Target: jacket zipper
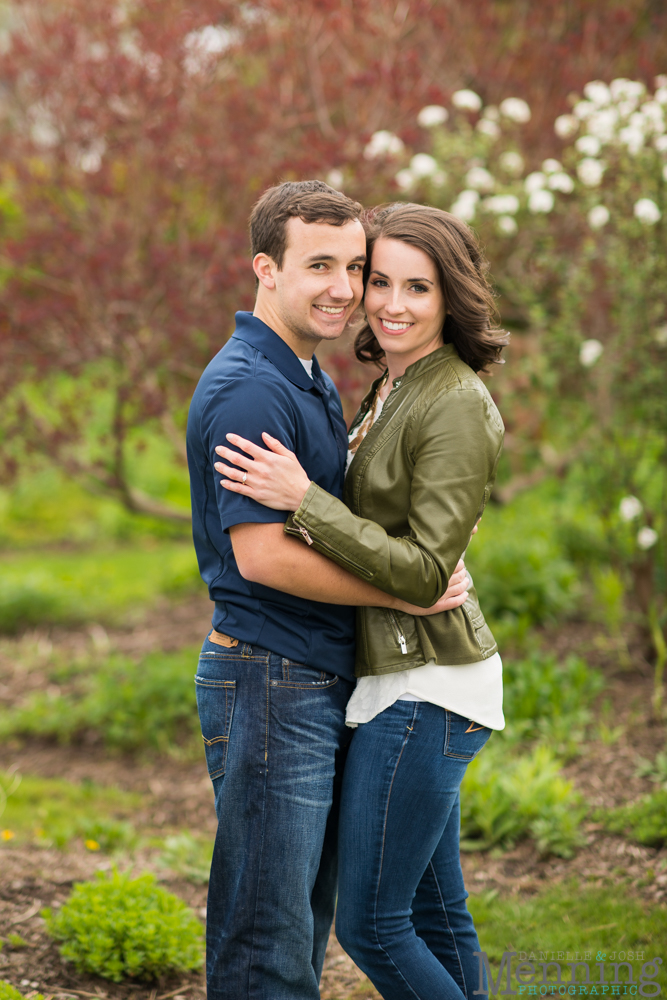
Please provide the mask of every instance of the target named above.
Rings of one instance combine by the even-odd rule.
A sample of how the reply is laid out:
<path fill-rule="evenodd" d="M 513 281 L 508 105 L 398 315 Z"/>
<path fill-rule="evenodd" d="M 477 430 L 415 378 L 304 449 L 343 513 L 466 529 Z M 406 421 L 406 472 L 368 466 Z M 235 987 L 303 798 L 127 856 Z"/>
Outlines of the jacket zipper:
<path fill-rule="evenodd" d="M 405 637 L 402 633 L 399 625 L 393 611 L 389 610 L 388 613 L 390 620 L 395 628 L 402 655 L 407 655 L 407 643 Z"/>
<path fill-rule="evenodd" d="M 313 540 L 306 528 L 297 524 L 293 519 L 293 527 L 287 526 L 287 533 L 292 534 L 299 533 L 309 545 L 313 546 Z M 351 566 L 357 571 L 355 574 L 369 579 L 374 575 L 365 568 L 345 556 L 345 562 L 347 566 Z M 319 548 L 332 553 L 332 557 L 341 555 L 335 548 L 318 539 Z"/>

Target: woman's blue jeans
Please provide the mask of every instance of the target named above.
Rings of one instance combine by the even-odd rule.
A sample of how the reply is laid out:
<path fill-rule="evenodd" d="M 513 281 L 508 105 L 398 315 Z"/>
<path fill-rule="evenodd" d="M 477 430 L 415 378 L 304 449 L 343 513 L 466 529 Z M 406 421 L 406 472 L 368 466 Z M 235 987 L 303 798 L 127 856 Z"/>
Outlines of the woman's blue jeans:
<path fill-rule="evenodd" d="M 480 952 L 478 937 L 465 903 L 467 897 L 459 859 L 459 787 L 469 761 L 482 749 L 492 731 L 430 703 L 399 701 L 354 732 L 344 774 L 339 839 L 339 892 L 335 930 L 341 944 L 386 1000 L 473 1000 L 473 992 L 480 989 L 479 961 L 473 953 Z"/>

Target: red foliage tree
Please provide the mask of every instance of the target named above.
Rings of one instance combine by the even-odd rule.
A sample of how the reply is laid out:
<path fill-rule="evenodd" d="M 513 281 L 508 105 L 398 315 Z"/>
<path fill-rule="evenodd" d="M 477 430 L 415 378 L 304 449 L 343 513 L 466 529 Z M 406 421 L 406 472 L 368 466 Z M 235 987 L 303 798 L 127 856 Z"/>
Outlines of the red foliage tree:
<path fill-rule="evenodd" d="M 518 0 L 480 0 L 475 5 L 415 0 L 264 0 L 243 6 L 228 0 L 145 0 L 115 6 L 104 0 L 21 3 L 2 68 L 3 219 L 2 266 L 5 282 L 0 301 L 0 388 L 3 398 L 0 451 L 8 476 L 30 449 L 50 454 L 69 472 L 118 496 L 131 509 L 170 513 L 132 487 L 127 470 L 127 450 L 137 427 L 158 422 L 180 447 L 179 417 L 201 369 L 231 333 L 234 309 L 251 305 L 252 287 L 245 232 L 248 209 L 264 187 L 280 179 L 324 175 L 333 167 L 344 169 L 351 193 L 371 204 L 392 195 L 392 162 L 364 160 L 363 149 L 373 131 L 387 127 L 418 143 L 415 114 L 424 104 L 445 101 L 452 90 L 470 85 L 489 100 L 522 95 L 533 105 L 532 138 L 537 156 L 554 142 L 551 124 L 572 92 L 594 76 L 625 75 L 649 77 L 667 63 L 667 12 L 646 0 L 546 0 L 538 5 Z M 350 390 L 355 378 L 340 367 Z"/>

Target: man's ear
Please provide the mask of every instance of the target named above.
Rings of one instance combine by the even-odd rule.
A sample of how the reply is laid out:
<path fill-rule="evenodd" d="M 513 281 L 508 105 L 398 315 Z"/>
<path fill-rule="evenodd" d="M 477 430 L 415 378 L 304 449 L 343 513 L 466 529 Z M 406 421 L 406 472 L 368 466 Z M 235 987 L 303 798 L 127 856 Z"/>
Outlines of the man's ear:
<path fill-rule="evenodd" d="M 271 290 L 275 288 L 276 282 L 275 275 L 278 269 L 273 259 L 264 253 L 258 253 L 253 260 L 253 269 L 258 280 L 264 287 Z"/>

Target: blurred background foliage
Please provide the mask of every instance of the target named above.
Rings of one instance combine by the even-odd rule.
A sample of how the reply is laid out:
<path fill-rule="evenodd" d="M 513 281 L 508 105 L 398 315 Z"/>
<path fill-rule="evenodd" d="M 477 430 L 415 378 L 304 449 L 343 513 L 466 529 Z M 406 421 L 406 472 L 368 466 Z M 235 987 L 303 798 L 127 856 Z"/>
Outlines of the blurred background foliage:
<path fill-rule="evenodd" d="M 487 248 L 502 325 L 513 332 L 505 363 L 487 383 L 503 414 L 508 434 L 497 489 L 466 559 L 507 663 L 507 730 L 469 770 L 463 826 L 468 846 L 507 845 L 529 834 L 545 853 L 571 854 L 580 842 L 585 806 L 558 770 L 595 733 L 607 743 L 619 738 L 611 716 L 593 716 L 604 678 L 578 654 L 542 648 L 544 635 L 583 622 L 614 671 L 653 671 L 653 718 L 663 722 L 662 684 L 666 649 L 667 288 L 667 9 L 649 0 L 481 0 L 474 4 L 436 0 L 261 0 L 241 4 L 227 0 L 45 0 L 17 3 L 0 4 L 0 631 L 131 625 L 161 600 L 181 600 L 201 589 L 191 545 L 183 433 L 189 400 L 202 369 L 232 333 L 234 310 L 253 306 L 246 226 L 250 207 L 265 187 L 282 180 L 318 176 L 369 206 L 396 199 L 431 202 L 469 220 Z M 0 732 L 5 738 L 42 737 L 129 752 L 194 752 L 191 648 L 138 660 L 102 650 L 86 658 L 18 657 L 17 676 L 39 671 L 42 687 L 0 712 Z M 355 362 L 350 338 L 321 352 L 351 418 L 373 372 Z M 661 787 L 645 805 L 608 821 L 656 843 L 666 835 Z M 191 849 L 179 841 L 173 857 Z"/>

